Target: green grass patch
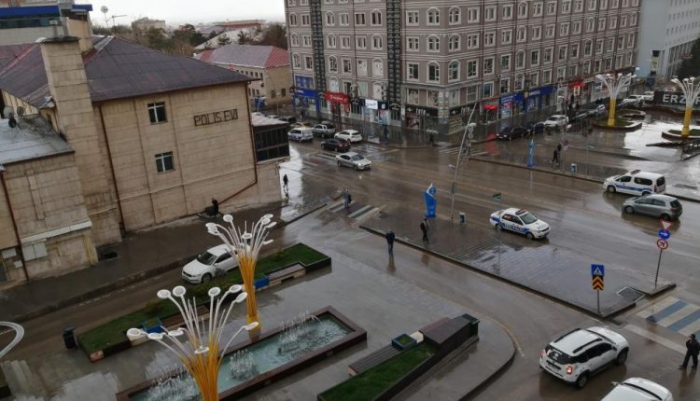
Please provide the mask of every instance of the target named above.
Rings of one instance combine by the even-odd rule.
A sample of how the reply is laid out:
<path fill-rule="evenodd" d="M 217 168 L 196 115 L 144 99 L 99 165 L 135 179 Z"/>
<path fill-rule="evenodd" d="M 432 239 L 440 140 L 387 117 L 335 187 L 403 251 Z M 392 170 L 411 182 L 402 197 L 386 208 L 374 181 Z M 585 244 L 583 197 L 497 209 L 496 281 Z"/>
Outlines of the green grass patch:
<path fill-rule="evenodd" d="M 699 137 L 700 137 L 700 129 L 690 129 L 689 134 L 689 136 L 694 137 L 692 136 Z M 680 130 L 669 130 L 668 132 L 672 134 L 679 135 L 681 135 L 682 131 Z"/>
<path fill-rule="evenodd" d="M 424 342 L 419 345 L 407 351 L 402 352 L 395 357 L 332 388 L 321 394 L 322 399 L 329 401 L 364 401 L 374 399 L 396 382 L 417 367 L 422 363 L 435 354 L 434 348 Z"/>
<path fill-rule="evenodd" d="M 163 301 L 156 298 L 154 293 L 154 300 L 148 302 L 143 309 L 116 319 L 87 331 L 78 336 L 82 348 L 89 354 L 119 343 L 126 340 L 126 332 L 129 328 L 141 326 L 142 322 L 158 317 L 162 319 L 178 313 L 177 307 L 169 301 Z M 261 278 L 266 274 L 296 263 L 301 263 L 309 265 L 327 258 L 327 256 L 303 244 L 297 244 L 278 251 L 260 260 L 256 266 L 255 279 Z M 241 272 L 237 269 L 224 276 L 217 277 L 208 283 L 188 287 L 187 295 L 196 297 L 198 304 L 208 303 L 207 292 L 211 287 L 216 286 L 226 289 L 232 285 L 242 283 Z"/>

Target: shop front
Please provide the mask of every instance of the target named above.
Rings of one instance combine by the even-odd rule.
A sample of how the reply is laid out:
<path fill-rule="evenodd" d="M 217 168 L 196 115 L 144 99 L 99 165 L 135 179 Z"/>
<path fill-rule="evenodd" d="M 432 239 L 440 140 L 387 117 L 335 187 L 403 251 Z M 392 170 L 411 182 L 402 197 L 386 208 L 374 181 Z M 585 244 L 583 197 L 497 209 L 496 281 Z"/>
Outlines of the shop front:
<path fill-rule="evenodd" d="M 389 119 L 389 106 L 387 102 L 373 99 L 364 99 L 363 117 L 364 121 L 375 123 L 378 123 L 384 125 L 388 125 Z"/>
<path fill-rule="evenodd" d="M 406 128 L 411 129 L 425 131 L 433 131 L 437 132 L 438 118 L 438 109 L 434 108 L 411 105 L 405 105 L 405 120 Z"/>
<path fill-rule="evenodd" d="M 525 104 L 525 112 L 531 112 L 538 111 L 551 105 L 551 97 L 554 90 L 554 86 L 551 85 L 523 92 L 523 96 Z"/>
<path fill-rule="evenodd" d="M 320 100 L 317 92 L 313 86 L 313 77 L 295 76 L 295 84 L 292 91 L 292 101 L 295 108 L 299 108 L 301 117 L 305 119 L 309 117 L 309 109 L 316 111 L 317 115 L 320 115 Z"/>
<path fill-rule="evenodd" d="M 524 107 L 524 96 L 522 92 L 518 93 L 502 96 L 499 100 L 500 118 L 502 119 L 514 117 L 518 116 L 523 111 Z"/>
<path fill-rule="evenodd" d="M 493 122 L 497 121 L 498 117 L 499 103 L 499 98 L 493 98 L 489 99 L 482 100 L 482 124 L 489 124 Z"/>

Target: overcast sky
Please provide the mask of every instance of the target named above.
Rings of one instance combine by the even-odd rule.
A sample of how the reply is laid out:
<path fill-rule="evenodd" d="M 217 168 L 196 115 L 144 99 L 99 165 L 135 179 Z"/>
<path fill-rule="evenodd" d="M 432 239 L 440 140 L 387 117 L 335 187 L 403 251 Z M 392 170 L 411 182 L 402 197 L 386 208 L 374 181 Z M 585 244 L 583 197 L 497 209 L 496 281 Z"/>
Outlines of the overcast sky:
<path fill-rule="evenodd" d="M 77 0 L 76 3 L 86 3 L 94 5 L 91 15 L 92 22 L 97 25 L 105 25 L 105 15 L 100 11 L 102 6 L 108 6 L 107 17 L 125 15 L 125 17 L 115 18 L 116 24 L 125 24 L 142 17 L 165 20 L 166 24 L 174 26 L 187 22 L 195 24 L 229 20 L 261 19 L 281 22 L 284 21 L 284 0 L 91 0 Z"/>

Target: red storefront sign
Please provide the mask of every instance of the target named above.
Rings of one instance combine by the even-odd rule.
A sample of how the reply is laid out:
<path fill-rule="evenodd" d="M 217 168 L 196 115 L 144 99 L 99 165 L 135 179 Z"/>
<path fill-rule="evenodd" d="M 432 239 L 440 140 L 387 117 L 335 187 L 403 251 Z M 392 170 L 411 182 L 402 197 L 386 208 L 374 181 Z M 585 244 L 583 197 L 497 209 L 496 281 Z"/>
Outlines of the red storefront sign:
<path fill-rule="evenodd" d="M 338 92 L 326 92 L 325 95 L 325 99 L 329 102 L 334 103 L 338 103 L 346 105 L 349 105 L 349 98 L 347 94 Z"/>

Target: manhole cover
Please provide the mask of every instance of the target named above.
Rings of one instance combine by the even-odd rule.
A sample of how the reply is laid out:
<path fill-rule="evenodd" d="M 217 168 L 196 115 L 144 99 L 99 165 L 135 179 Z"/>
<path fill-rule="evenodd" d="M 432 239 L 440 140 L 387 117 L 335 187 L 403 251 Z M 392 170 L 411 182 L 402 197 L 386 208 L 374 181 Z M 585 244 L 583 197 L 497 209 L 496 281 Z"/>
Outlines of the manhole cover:
<path fill-rule="evenodd" d="M 630 287 L 625 287 L 616 293 L 618 294 L 618 295 L 632 302 L 636 302 L 640 300 L 640 299 L 644 297 L 644 293 L 641 292 Z"/>

